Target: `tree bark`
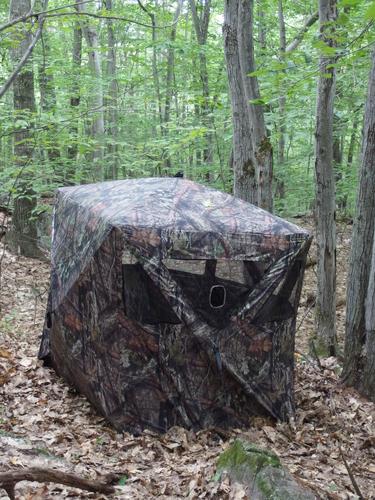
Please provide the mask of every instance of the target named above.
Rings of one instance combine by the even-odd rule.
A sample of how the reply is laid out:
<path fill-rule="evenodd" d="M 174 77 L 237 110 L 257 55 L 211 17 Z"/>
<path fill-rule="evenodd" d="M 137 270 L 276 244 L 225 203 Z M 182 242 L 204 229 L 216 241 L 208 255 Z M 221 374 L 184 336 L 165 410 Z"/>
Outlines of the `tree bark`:
<path fill-rule="evenodd" d="M 375 208 L 375 49 L 372 54 L 372 67 L 370 73 L 367 99 L 365 110 L 361 162 L 356 208 L 356 214 L 353 226 L 352 241 L 347 282 L 347 301 L 343 379 L 346 384 L 360 388 L 367 392 L 373 387 L 373 376 L 370 372 L 374 362 L 374 314 L 370 308 L 374 309 L 374 258 L 371 265 L 371 256 L 374 252 Z M 366 293 L 367 295 L 367 307 L 365 308 Z M 367 353 L 363 352 L 365 344 Z M 366 342 L 366 329 L 368 333 Z"/>
<path fill-rule="evenodd" d="M 82 56 L 82 30 L 79 21 L 76 21 L 74 25 L 73 38 L 72 65 L 72 81 L 70 103 L 72 111 L 79 107 L 80 101 L 80 83 L 79 85 Z M 78 146 L 78 125 L 77 121 L 73 119 L 70 131 L 72 139 L 67 151 L 68 157 L 72 162 L 68 169 L 65 179 L 68 183 L 73 182 L 75 173 L 74 162 L 77 158 Z"/>
<path fill-rule="evenodd" d="M 164 118 L 163 122 L 164 134 L 167 138 L 168 134 L 168 125 L 170 121 L 170 115 L 172 98 L 173 92 L 174 70 L 175 53 L 174 44 L 176 39 L 177 27 L 177 22 L 180 15 L 182 4 L 182 0 L 179 0 L 176 9 L 173 20 L 173 25 L 170 34 L 170 45 L 168 49 L 167 58 L 166 90 L 165 95 Z M 168 151 L 165 151 L 165 166 L 168 172 L 171 166 L 171 162 L 170 157 Z"/>
<path fill-rule="evenodd" d="M 372 258 L 369 276 L 369 283 L 365 305 L 365 323 L 366 333 L 365 350 L 363 374 L 360 389 L 366 396 L 375 401 L 375 234 L 373 240 Z M 373 113 L 375 113 L 375 101 L 374 104 L 374 108 Z"/>
<path fill-rule="evenodd" d="M 233 157 L 234 195 L 245 200 L 255 204 L 257 203 L 257 199 L 255 171 L 255 160 L 252 142 L 252 133 L 250 121 L 250 112 L 248 100 L 246 94 L 240 62 L 239 51 L 238 26 L 239 0 L 225 0 L 224 7 L 224 22 L 223 26 L 224 48 L 227 69 L 229 89 L 232 107 L 233 139 Z"/>
<path fill-rule="evenodd" d="M 91 173 L 93 180 L 98 181 L 102 180 L 104 171 L 103 167 L 104 159 L 104 105 L 102 82 L 101 55 L 100 54 L 97 30 L 87 20 L 83 20 L 81 25 L 83 34 L 89 49 L 89 65 L 93 78 L 93 84 L 91 101 L 92 105 L 93 117 L 91 125 L 91 135 L 95 143 L 91 159 L 93 163 Z M 78 12 L 85 13 L 85 6 L 81 3 L 77 3 Z"/>
<path fill-rule="evenodd" d="M 163 114 L 161 98 L 160 85 L 160 81 L 158 67 L 157 55 L 156 46 L 157 38 L 156 23 L 155 14 L 147 9 L 140 0 L 137 0 L 139 5 L 144 12 L 150 17 L 152 29 L 152 40 L 153 44 L 152 59 L 152 70 L 154 87 L 156 95 L 158 110 L 160 129 L 160 135 L 163 136 L 164 134 L 163 119 Z"/>
<path fill-rule="evenodd" d="M 285 117 L 286 97 L 285 97 L 283 85 L 282 84 L 280 89 L 279 104 L 279 129 L 278 152 L 278 161 L 281 166 L 285 160 L 285 133 L 286 135 Z M 280 59 L 283 63 L 285 59 L 286 45 L 286 33 L 283 9 L 283 4 L 282 0 L 278 0 L 278 9 L 279 31 L 279 43 Z"/>
<path fill-rule="evenodd" d="M 34 76 L 32 66 L 29 59 L 28 64 L 25 65 L 13 82 L 13 102 L 15 115 L 21 116 L 28 124 L 17 130 L 14 136 L 14 153 L 16 166 L 19 170 L 18 181 L 16 185 L 17 191 L 14 202 L 14 209 L 12 221 L 12 228 L 8 240 L 16 252 L 29 257 L 41 257 L 41 252 L 37 245 L 37 235 L 36 220 L 33 216 L 33 212 L 37 205 L 37 195 L 33 188 L 33 180 L 32 169 L 28 168 L 33 159 L 34 147 L 32 141 L 32 130 L 34 117 L 36 110 L 34 87 Z M 13 63 L 17 65 L 32 43 L 32 37 L 31 32 L 27 30 L 23 24 L 17 24 L 14 33 L 15 46 L 10 50 Z M 14 19 L 30 12 L 31 7 L 30 0 L 11 0 L 10 7 L 10 19 Z M 38 21 L 43 24 L 44 18 Z M 46 0 L 43 7 L 47 6 Z"/>
<path fill-rule="evenodd" d="M 42 60 L 38 67 L 38 79 L 40 95 L 40 106 L 43 112 L 54 115 L 56 111 L 56 105 L 57 101 L 53 73 L 50 71 L 46 71 L 46 62 L 50 57 L 50 48 L 47 30 L 45 30 L 41 39 L 42 51 Z M 61 156 L 55 136 L 52 136 L 46 146 L 47 156 L 52 165 L 54 172 L 59 175 L 63 175 L 63 172 L 59 172 L 59 167 L 56 161 Z"/>
<path fill-rule="evenodd" d="M 117 143 L 118 135 L 118 85 L 116 77 L 116 57 L 115 36 L 112 19 L 107 19 L 107 39 L 108 43 L 107 60 L 107 71 L 106 71 L 109 84 L 107 102 L 107 117 L 106 131 L 107 141 L 108 165 L 106 169 L 106 179 L 118 179 L 118 166 L 119 161 L 118 156 L 118 147 Z M 112 0 L 105 0 L 106 10 L 111 11 L 112 9 Z"/>
<path fill-rule="evenodd" d="M 265 18 L 265 14 L 263 8 L 262 2 L 261 0 L 257 0 L 258 25 L 258 38 L 259 44 L 261 51 L 261 53 L 264 53 L 266 49 L 266 30 L 264 18 Z"/>
<path fill-rule="evenodd" d="M 50 49 L 48 37 L 47 33 L 45 32 L 42 38 L 42 51 L 43 51 L 41 63 L 38 66 L 39 87 L 40 93 L 40 104 L 41 108 L 44 112 L 48 112 L 56 108 L 56 94 L 55 90 L 53 73 L 46 71 L 46 62 L 50 56 Z"/>
<path fill-rule="evenodd" d="M 316 158 L 315 163 L 316 185 L 316 227 L 318 252 L 316 318 L 316 331 L 320 348 L 330 355 L 336 355 L 336 239 L 335 216 L 335 185 L 333 163 L 333 121 L 335 86 L 335 69 L 332 65 L 335 59 L 322 54 L 319 63 L 320 77 L 319 75 L 316 115 Z M 326 45 L 333 47 L 332 26 L 337 17 L 336 0 L 319 0 L 320 38 Z"/>
<path fill-rule="evenodd" d="M 261 207 L 271 212 L 273 208 L 272 180 L 273 170 L 273 157 L 272 146 L 267 133 L 265 123 L 263 105 L 251 103 L 250 101 L 260 99 L 260 91 L 257 77 L 249 75 L 256 70 L 254 53 L 253 34 L 253 26 L 254 22 L 253 17 L 253 0 L 240 0 L 238 14 L 238 36 L 240 67 L 247 103 L 252 133 L 251 135 L 252 143 L 255 159 L 256 187 L 257 191 L 255 203 Z"/>
<path fill-rule="evenodd" d="M 206 53 L 205 49 L 207 41 L 211 4 L 211 0 L 205 0 L 202 10 L 201 18 L 198 15 L 197 8 L 195 0 L 190 0 L 193 22 L 197 40 L 200 47 L 199 54 L 199 72 L 202 88 L 202 93 L 203 99 L 201 107 L 201 115 L 207 131 L 206 134 L 206 138 L 207 144 L 203 151 L 203 161 L 205 165 L 210 165 L 213 161 L 213 131 L 215 127 L 211 113 L 210 96 L 207 62 Z"/>
<path fill-rule="evenodd" d="M 353 158 L 355 150 L 356 142 L 357 132 L 359 121 L 358 115 L 355 111 L 353 121 L 348 150 L 347 159 L 347 164 L 348 166 L 352 165 L 353 161 Z"/>

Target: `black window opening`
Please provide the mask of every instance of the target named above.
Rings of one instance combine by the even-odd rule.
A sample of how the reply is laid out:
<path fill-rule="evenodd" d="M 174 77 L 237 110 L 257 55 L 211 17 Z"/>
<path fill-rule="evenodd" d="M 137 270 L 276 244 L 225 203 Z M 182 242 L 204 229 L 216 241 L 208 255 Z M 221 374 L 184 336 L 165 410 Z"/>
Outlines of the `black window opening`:
<path fill-rule="evenodd" d="M 289 270 L 283 283 L 280 287 L 267 301 L 254 319 L 254 323 L 259 325 L 269 322 L 280 321 L 284 321 L 294 317 L 296 313 L 295 306 L 295 294 L 298 280 L 300 276 L 303 264 L 302 260 L 297 259 Z"/>
<path fill-rule="evenodd" d="M 123 292 L 123 299 L 126 316 L 131 319 L 143 324 L 155 325 L 164 323 L 173 324 L 179 324 L 181 322 L 174 312 L 170 305 L 164 297 L 162 293 L 147 274 L 141 265 L 135 261 L 135 263 L 127 264 L 122 264 Z"/>

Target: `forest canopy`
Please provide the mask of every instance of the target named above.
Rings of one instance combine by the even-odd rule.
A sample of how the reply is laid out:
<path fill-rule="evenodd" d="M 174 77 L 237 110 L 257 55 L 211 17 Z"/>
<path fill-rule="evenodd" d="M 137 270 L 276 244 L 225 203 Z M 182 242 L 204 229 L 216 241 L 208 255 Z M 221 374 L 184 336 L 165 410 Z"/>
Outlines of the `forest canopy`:
<path fill-rule="evenodd" d="M 180 171 L 190 178 L 231 192 L 233 181 L 231 164 L 232 136 L 231 101 L 229 96 L 222 32 L 224 6 L 222 1 L 90 1 L 71 3 L 60 0 L 38 1 L 32 7 L 27 0 L 12 0 L 12 4 L 22 8 L 31 14 L 22 22 L 10 23 L 8 2 L 1 1 L 1 84 L 5 84 L 14 69 L 16 58 L 14 53 L 21 36 L 28 35 L 28 45 L 38 36 L 32 54 L 21 71 L 32 71 L 33 88 L 26 90 L 34 104 L 17 109 L 13 103 L 11 90 L 6 92 L 0 102 L 2 119 L 0 125 L 1 148 L 0 171 L 1 198 L 32 196 L 21 180 L 28 177 L 39 203 L 32 208 L 34 213 L 44 209 L 42 199 L 49 196 L 57 186 L 107 179 L 147 176 L 173 175 Z M 337 78 L 334 119 L 334 151 L 337 203 L 345 216 L 353 213 L 364 104 L 374 31 L 375 3 L 363 0 L 341 0 L 338 5 L 338 15 L 335 25 L 335 48 L 329 47 L 319 38 L 317 2 L 267 1 L 254 3 L 253 33 L 256 75 L 259 85 L 259 97 L 252 102 L 263 110 L 267 132 L 273 149 L 275 213 L 288 216 L 311 211 L 314 197 L 314 137 L 316 82 L 319 71 L 318 61 L 321 54 L 334 55 Z M 14 141 L 27 145 L 24 161 L 13 151 Z M 27 129 L 27 136 L 19 136 Z"/>

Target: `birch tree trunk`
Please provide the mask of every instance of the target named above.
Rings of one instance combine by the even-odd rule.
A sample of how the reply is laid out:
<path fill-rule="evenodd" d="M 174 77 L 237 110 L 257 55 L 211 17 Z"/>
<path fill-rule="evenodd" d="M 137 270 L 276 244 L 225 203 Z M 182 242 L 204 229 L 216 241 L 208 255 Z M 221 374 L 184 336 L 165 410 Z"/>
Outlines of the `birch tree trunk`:
<path fill-rule="evenodd" d="M 239 51 L 238 26 L 239 0 L 225 0 L 224 7 L 224 22 L 223 26 L 224 48 L 228 77 L 229 91 L 231 99 L 233 130 L 233 155 L 234 195 L 245 200 L 255 204 L 257 203 L 257 199 L 255 171 L 255 160 L 252 142 L 252 133 L 250 119 L 250 108 L 246 94 L 240 62 Z"/>
<path fill-rule="evenodd" d="M 335 69 L 332 65 L 335 59 L 322 53 L 319 63 L 320 77 L 319 75 L 316 115 L 316 158 L 315 163 L 316 185 L 316 222 L 317 244 L 318 251 L 316 317 L 316 329 L 317 337 L 320 348 L 330 355 L 336 355 L 336 240 L 335 217 L 335 185 L 333 163 L 333 121 L 335 86 Z M 319 0 L 319 11 L 320 33 L 321 40 L 328 46 L 333 47 L 334 43 L 332 35 L 333 24 L 337 17 L 336 0 Z"/>
<path fill-rule="evenodd" d="M 260 99 L 260 92 L 257 76 L 248 76 L 256 70 L 253 39 L 253 27 L 254 23 L 253 14 L 254 9 L 253 0 L 239 0 L 238 23 L 239 55 L 240 60 L 241 74 L 244 86 L 246 98 L 248 106 L 251 129 L 252 146 L 255 158 L 256 186 L 257 190 L 256 203 L 260 207 L 272 212 L 273 206 L 272 182 L 273 172 L 273 155 L 272 146 L 267 133 L 265 122 L 263 105 L 250 103 L 250 101 Z"/>
<path fill-rule="evenodd" d="M 36 110 L 34 88 L 34 75 L 30 56 L 29 60 L 13 82 L 13 102 L 15 115 L 22 117 L 22 121 L 28 123 L 17 130 L 14 136 L 14 142 L 13 146 L 15 166 L 19 169 L 18 180 L 16 185 L 17 191 L 14 201 L 14 209 L 11 229 L 8 241 L 16 252 L 29 257 L 40 257 L 41 253 L 37 245 L 37 236 L 36 221 L 32 214 L 37 204 L 36 194 L 33 188 L 33 177 L 29 166 L 33 159 L 34 149 L 32 131 Z M 15 66 L 20 60 L 32 42 L 32 35 L 24 23 L 16 24 L 14 35 L 14 45 L 11 51 L 11 57 Z M 31 7 L 30 0 L 10 0 L 10 20 L 29 13 Z M 47 2 L 43 2 L 43 8 L 47 9 Z M 43 24 L 44 19 L 38 21 Z"/>
<path fill-rule="evenodd" d="M 369 79 L 368 93 L 365 110 L 360 174 L 355 217 L 353 227 L 351 252 L 347 282 L 347 297 L 344 366 L 342 377 L 346 384 L 363 389 L 365 393 L 371 393 L 374 399 L 374 342 L 374 312 L 375 308 L 374 293 L 374 275 L 375 271 L 374 256 L 375 206 L 375 49 L 372 54 L 372 66 Z M 373 256 L 371 266 L 371 253 Z M 365 308 L 366 293 L 367 299 Z"/>

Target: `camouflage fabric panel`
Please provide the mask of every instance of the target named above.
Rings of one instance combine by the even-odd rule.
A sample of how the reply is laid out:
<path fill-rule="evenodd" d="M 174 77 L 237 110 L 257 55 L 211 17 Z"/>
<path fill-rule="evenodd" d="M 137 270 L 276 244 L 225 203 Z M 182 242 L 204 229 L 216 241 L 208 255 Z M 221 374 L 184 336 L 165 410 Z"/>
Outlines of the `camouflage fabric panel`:
<path fill-rule="evenodd" d="M 57 191 L 54 215 L 51 258 L 52 262 L 52 309 L 56 308 L 84 270 L 113 227 L 121 228 L 129 242 L 138 249 L 154 255 L 157 250 L 160 257 L 167 255 L 179 255 L 185 258 L 195 258 L 201 256 L 234 258 L 244 256 L 253 256 L 261 253 L 271 260 L 293 240 L 302 242 L 309 238 L 307 232 L 296 226 L 232 196 L 183 179 L 169 178 L 150 178 L 108 182 L 64 188 Z"/>
<path fill-rule="evenodd" d="M 174 424 L 197 428 L 211 425 L 232 426 L 247 425 L 250 414 L 266 412 L 284 421 L 294 413 L 293 391 L 294 343 L 295 319 L 301 287 L 305 258 L 311 239 L 292 235 L 273 251 L 271 238 L 266 245 L 264 273 L 231 311 L 228 325 L 220 328 L 213 326 L 198 312 L 175 276 L 162 262 L 158 244 L 150 246 L 151 238 L 135 238 L 137 245 L 129 247 L 129 231 L 111 230 L 56 310 L 50 302 L 41 347 L 41 357 L 49 356 L 55 369 L 82 392 L 115 427 L 137 432 L 149 427 L 163 432 Z M 160 292 L 159 303 L 163 299 L 177 319 L 177 323 L 144 324 L 129 317 L 130 311 L 125 296 L 131 297 L 135 290 L 125 280 L 123 257 L 125 251 L 133 255 L 144 275 L 145 290 Z M 161 255 L 182 255 L 172 250 Z M 136 315 L 136 299 L 132 304 Z"/>

